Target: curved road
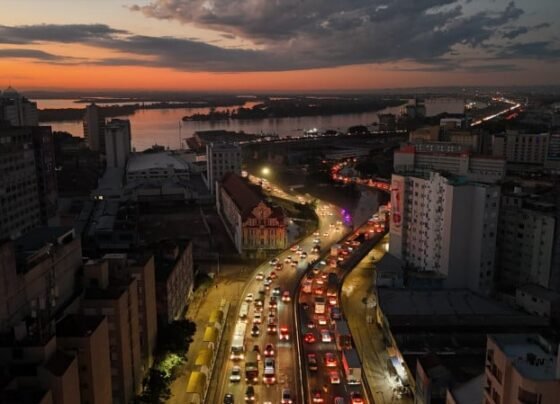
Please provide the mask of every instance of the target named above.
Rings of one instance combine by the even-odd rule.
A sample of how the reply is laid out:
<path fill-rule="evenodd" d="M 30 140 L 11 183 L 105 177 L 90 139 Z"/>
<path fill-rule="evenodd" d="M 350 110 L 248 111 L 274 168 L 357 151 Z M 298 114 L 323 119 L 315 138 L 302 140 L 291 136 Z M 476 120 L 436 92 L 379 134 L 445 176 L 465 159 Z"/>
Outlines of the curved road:
<path fill-rule="evenodd" d="M 288 257 L 297 258 L 296 253 L 288 249 L 276 257 L 283 266 L 282 270 L 277 271 L 267 262 L 255 269 L 255 274 L 262 272 L 265 278 L 273 271 L 277 273 L 277 279 L 272 280 L 270 291 L 266 293 L 259 336 L 250 336 L 255 312 L 255 304 L 251 302 L 247 320 L 247 327 L 245 339 L 245 346 L 246 352 L 251 351 L 257 344 L 262 354 L 267 343 L 273 344 L 275 348 L 276 372 L 277 383 L 267 387 L 262 381 L 263 369 L 263 357 L 259 364 L 259 381 L 254 385 L 255 395 L 255 403 L 280 403 L 282 390 L 286 388 L 290 390 L 293 399 L 298 397 L 299 379 L 298 372 L 300 365 L 295 348 L 295 334 L 293 328 L 294 321 L 293 302 L 284 302 L 278 297 L 277 319 L 276 323 L 278 327 L 287 326 L 289 330 L 289 341 L 279 341 L 278 333 L 270 336 L 267 332 L 267 320 L 270 310 L 270 299 L 272 291 L 278 286 L 282 292 L 288 291 L 292 301 L 298 285 L 298 281 L 307 267 L 306 263 L 302 262 L 295 268 L 285 261 Z M 245 380 L 245 364 L 243 360 L 235 361 L 229 359 L 229 353 L 231 349 L 232 335 L 235 324 L 229 327 L 229 335 L 225 336 L 224 340 L 227 345 L 226 358 L 217 377 L 217 393 L 214 397 L 214 402 L 221 403 L 226 393 L 233 394 L 235 403 L 245 403 L 245 394 L 247 387 Z M 323 252 L 327 250 L 347 231 L 340 226 L 336 231 L 336 223 L 341 220 L 340 214 L 333 206 L 322 202 L 317 202 L 317 212 L 319 216 L 319 227 L 318 231 Z M 259 295 L 259 290 L 264 287 L 263 280 L 259 280 L 254 277 L 245 286 L 242 300 L 251 292 L 255 298 Z M 316 236 L 312 235 L 304 239 L 300 244 L 303 250 L 308 253 L 308 258 L 301 261 L 308 261 L 316 257 L 311 252 Z M 228 379 L 234 365 L 240 366 L 242 375 L 240 382 L 232 382 Z M 234 323 L 239 320 L 239 310 L 235 315 Z"/>

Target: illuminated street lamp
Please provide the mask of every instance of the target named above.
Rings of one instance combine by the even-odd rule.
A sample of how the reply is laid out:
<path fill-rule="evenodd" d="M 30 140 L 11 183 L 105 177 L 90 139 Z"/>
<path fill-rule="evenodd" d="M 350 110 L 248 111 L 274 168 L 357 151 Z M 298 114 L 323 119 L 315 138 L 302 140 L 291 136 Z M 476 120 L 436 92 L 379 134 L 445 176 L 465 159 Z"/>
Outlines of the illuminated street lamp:
<path fill-rule="evenodd" d="M 269 167 L 263 167 L 261 171 L 261 173 L 263 176 L 267 176 L 270 175 L 271 171 Z"/>

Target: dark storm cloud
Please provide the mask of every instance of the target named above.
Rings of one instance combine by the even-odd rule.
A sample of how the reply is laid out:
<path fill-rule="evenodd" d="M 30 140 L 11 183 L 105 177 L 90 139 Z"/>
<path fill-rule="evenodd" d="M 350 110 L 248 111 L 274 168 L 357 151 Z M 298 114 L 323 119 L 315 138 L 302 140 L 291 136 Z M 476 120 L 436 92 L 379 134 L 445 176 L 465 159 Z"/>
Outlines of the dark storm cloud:
<path fill-rule="evenodd" d="M 449 57 L 461 58 L 465 49 L 469 49 L 480 55 L 488 55 L 495 67 L 509 65 L 503 59 L 512 57 L 533 58 L 556 58 L 554 48 L 544 40 L 540 50 L 532 52 L 522 46 L 515 48 L 504 42 L 530 31 L 548 27 L 546 23 L 528 28 L 520 24 L 524 12 L 513 2 L 488 10 L 481 5 L 466 11 L 465 0 L 183 0 L 153 0 L 146 6 L 132 6 L 132 10 L 153 18 L 174 20 L 216 30 L 223 39 L 236 39 L 255 44 L 255 49 L 227 47 L 195 38 L 163 37 L 136 35 L 101 24 L 81 25 L 38 25 L 11 27 L 0 26 L 0 44 L 27 44 L 41 41 L 69 43 L 82 43 L 133 55 L 86 61 L 98 65 L 132 65 L 164 67 L 187 71 L 239 72 L 248 71 L 280 71 L 343 66 L 357 64 L 409 61 L 421 64 L 419 68 L 434 71 L 462 70 L 462 62 L 450 62 Z M 482 65 L 470 68 L 482 71 L 489 65 Z"/>
<path fill-rule="evenodd" d="M 545 41 L 534 41 L 534 42 L 514 44 L 504 47 L 500 52 L 498 56 L 502 58 L 521 59 L 552 60 L 556 60 L 560 59 L 560 47 L 555 46 L 549 42 Z"/>
<path fill-rule="evenodd" d="M 503 33 L 502 37 L 511 40 L 516 38 L 519 36 L 526 34 L 530 32 L 534 32 L 541 29 L 548 28 L 550 27 L 550 24 L 546 23 L 542 23 L 531 27 L 524 26 L 512 28 Z"/>
<path fill-rule="evenodd" d="M 117 34 L 126 34 L 126 31 L 115 29 L 103 24 L 83 24 L 65 25 L 41 24 L 39 25 L 10 26 L 0 25 L 0 43 L 7 44 L 30 44 L 38 42 L 54 42 L 69 43 L 82 42 L 98 38 L 109 38 Z"/>
<path fill-rule="evenodd" d="M 32 49 L 0 49 L 0 58 L 28 58 L 43 61 L 50 61 L 48 62 L 57 61 L 61 61 L 65 58 L 53 54 L 38 50 Z"/>
<path fill-rule="evenodd" d="M 465 15 L 461 1 L 453 0 L 395 0 L 391 1 L 371 0 L 281 0 L 255 0 L 250 2 L 243 0 L 156 0 L 145 6 L 136 6 L 132 9 L 153 18 L 174 20 L 232 33 L 241 38 L 257 42 L 264 50 L 257 53 L 263 57 L 254 63 L 253 68 L 265 70 L 279 70 L 337 66 L 402 60 L 437 59 L 451 52 L 456 45 L 479 47 L 494 36 L 497 30 L 504 25 L 516 21 L 523 15 L 523 11 L 512 2 L 505 5 L 501 12 L 481 11 L 473 15 Z"/>

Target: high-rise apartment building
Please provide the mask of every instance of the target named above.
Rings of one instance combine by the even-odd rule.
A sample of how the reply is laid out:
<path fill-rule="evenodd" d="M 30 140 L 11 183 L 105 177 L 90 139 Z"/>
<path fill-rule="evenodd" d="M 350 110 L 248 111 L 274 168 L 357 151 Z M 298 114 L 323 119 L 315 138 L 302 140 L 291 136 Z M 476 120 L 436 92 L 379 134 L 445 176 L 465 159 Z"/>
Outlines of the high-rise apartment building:
<path fill-rule="evenodd" d="M 160 324 L 166 324 L 182 318 L 186 309 L 187 302 L 193 291 L 194 283 L 194 278 L 192 244 L 190 241 L 186 241 L 177 243 L 166 241 L 155 247 L 156 251 L 155 259 L 156 271 L 156 283 L 157 311 Z"/>
<path fill-rule="evenodd" d="M 545 167 L 551 169 L 556 170 L 560 169 L 560 132 L 557 128 L 556 131 L 550 134 L 549 141 L 547 156 L 545 163 Z M 557 115 L 560 116 L 560 114 Z"/>
<path fill-rule="evenodd" d="M 145 255 L 134 257 L 130 257 L 125 254 L 112 253 L 104 255 L 103 260 L 108 262 L 109 266 L 109 275 L 110 281 L 125 282 L 130 278 L 136 279 L 138 299 L 138 311 L 142 365 L 142 371 L 145 375 L 153 363 L 153 355 L 157 341 L 157 321 L 156 288 L 154 256 L 150 255 Z"/>
<path fill-rule="evenodd" d="M 37 126 L 31 128 L 33 148 L 35 154 L 36 170 L 41 218 L 42 225 L 54 226 L 58 224 L 57 214 L 58 198 L 58 191 L 55 167 L 56 166 L 55 157 L 54 144 L 52 130 L 50 126 Z"/>
<path fill-rule="evenodd" d="M 82 313 L 86 315 L 105 315 L 108 319 L 111 372 L 112 400 L 113 404 L 128 404 L 134 396 L 140 392 L 142 379 L 143 379 L 141 357 L 140 328 L 138 308 L 138 287 L 136 278 L 129 278 L 122 281 L 110 280 L 109 269 L 109 262 L 105 260 L 89 261 L 84 267 L 84 273 L 88 284 L 82 304 Z"/>
<path fill-rule="evenodd" d="M 452 288 L 468 288 L 476 292 L 486 294 L 491 293 L 494 274 L 494 261 L 500 191 L 498 186 L 478 183 L 471 183 L 460 177 L 445 176 L 435 171 L 426 176 L 409 176 L 393 175 L 391 187 L 392 213 L 390 231 L 390 253 L 403 261 L 410 267 L 419 272 L 431 272 L 445 277 L 444 286 Z"/>
<path fill-rule="evenodd" d="M 560 366 L 558 354 L 558 346 L 550 343 L 539 335 L 533 334 L 529 335 L 496 334 L 487 336 L 486 360 L 484 388 L 484 404 L 493 404 L 519 403 L 528 404 L 557 404 L 560 396 Z"/>
<path fill-rule="evenodd" d="M 82 263 L 81 243 L 72 228 L 50 228 L 46 227 L 32 230 L 14 241 L 6 241 L 0 245 L 0 275 L 3 280 L 0 284 L 0 334 L 13 333 L 16 339 L 24 339 L 32 336 L 39 339 L 50 337 L 53 333 L 53 324 L 55 313 L 70 302 L 75 295 L 76 275 Z"/>
<path fill-rule="evenodd" d="M 131 151 L 131 128 L 129 120 L 113 119 L 105 125 L 105 152 L 107 164 L 107 167 L 116 168 L 125 168 L 129 156 Z"/>
<path fill-rule="evenodd" d="M 78 366 L 80 394 L 82 403 L 95 404 L 104 404 L 111 403 L 112 397 L 111 374 L 108 321 L 105 316 L 86 316 L 79 314 L 69 314 L 56 324 L 56 333 L 58 349 L 77 356 Z"/>
<path fill-rule="evenodd" d="M 57 195 L 53 142 L 50 127 L 18 127 L 6 126 L 0 128 L 0 193 L 0 237 L 14 238 L 42 224 L 47 225 L 52 224 L 56 215 Z"/>
<path fill-rule="evenodd" d="M 0 122 L 5 121 L 14 126 L 34 126 L 38 125 L 38 117 L 37 104 L 28 100 L 11 87 L 8 87 L 7 89 L 0 93 Z"/>
<path fill-rule="evenodd" d="M 39 187 L 37 178 L 36 161 L 33 146 L 33 140 L 30 128 L 2 128 L 0 132 L 0 179 L 0 238 L 14 238 L 31 229 L 41 224 L 41 208 L 39 198 Z"/>
<path fill-rule="evenodd" d="M 216 191 L 216 182 L 221 180 L 226 173 L 233 173 L 237 175 L 241 175 L 241 149 L 238 145 L 221 143 L 211 143 L 206 146 L 207 164 L 207 178 L 209 190 L 213 196 Z"/>
<path fill-rule="evenodd" d="M 502 157 L 506 159 L 508 163 L 537 164 L 543 164 L 547 158 L 550 133 L 530 134 L 519 133 L 514 131 L 509 131 L 504 133 L 496 134 L 492 136 L 492 154 L 498 157 Z"/>
<path fill-rule="evenodd" d="M 105 151 L 105 120 L 101 110 L 96 104 L 92 103 L 86 107 L 85 113 L 83 121 L 84 138 L 86 141 L 89 148 L 94 151 L 98 151 L 102 152 Z"/>
<path fill-rule="evenodd" d="M 496 266 L 497 276 L 497 285 L 506 292 L 515 293 L 515 288 L 528 284 L 535 284 L 547 288 L 551 288 L 551 270 L 552 254 L 555 230 L 555 208 L 553 204 L 531 199 L 530 195 L 522 193 L 519 188 L 512 192 L 503 194 L 500 208 L 497 244 Z"/>

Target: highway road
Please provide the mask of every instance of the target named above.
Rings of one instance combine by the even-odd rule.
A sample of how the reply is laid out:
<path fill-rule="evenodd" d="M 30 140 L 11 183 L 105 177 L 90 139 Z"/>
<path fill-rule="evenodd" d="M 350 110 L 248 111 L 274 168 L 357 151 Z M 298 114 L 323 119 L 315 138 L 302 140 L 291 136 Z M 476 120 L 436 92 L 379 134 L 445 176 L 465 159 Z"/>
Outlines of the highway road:
<path fill-rule="evenodd" d="M 299 374 L 300 364 L 295 345 L 293 298 L 298 285 L 298 281 L 307 267 L 307 263 L 318 256 L 311 253 L 315 239 L 319 238 L 322 251 L 326 251 L 348 231 L 341 224 L 337 224 L 342 218 L 339 211 L 333 206 L 319 201 L 317 207 L 319 218 L 319 228 L 317 234 L 305 238 L 299 245 L 301 251 L 306 252 L 308 257 L 300 260 L 297 253 L 288 249 L 275 258 L 281 265 L 281 270 L 267 262 L 255 269 L 253 278 L 247 283 L 243 293 L 243 299 L 252 294 L 252 302 L 248 302 L 248 312 L 246 317 L 245 348 L 245 356 L 256 345 L 262 354 L 259 364 L 259 380 L 254 385 L 255 403 L 280 403 L 283 389 L 289 389 L 293 401 L 298 396 L 296 388 L 300 388 Z M 251 383 L 245 382 L 245 360 L 233 360 L 228 357 L 219 371 L 216 402 L 223 402 L 225 394 L 232 394 L 235 403 L 244 403 L 247 388 Z M 263 382 L 264 351 L 267 344 L 273 344 L 276 369 L 276 380 L 274 384 L 268 385 Z M 264 292 L 264 303 L 261 315 L 262 323 L 259 327 L 260 335 L 251 335 L 256 311 L 255 298 L 259 297 L 259 291 L 266 288 L 264 283 L 273 271 L 276 275 L 276 279 L 271 279 L 270 288 Z M 274 317 L 277 328 L 288 327 L 289 341 L 280 341 L 278 332 L 270 334 L 267 331 L 267 321 L 271 312 L 276 313 Z M 224 336 L 228 354 L 231 350 L 232 336 L 236 324 L 231 324 L 229 335 Z M 229 380 L 234 366 L 240 366 L 242 380 L 236 381 Z M 277 310 L 271 310 L 271 296 L 277 287 L 280 294 L 277 299 Z M 290 297 L 289 303 L 281 301 L 285 290 Z M 235 323 L 241 321 L 239 310 L 235 316 Z M 299 264 L 288 262 L 289 257 Z"/>
<path fill-rule="evenodd" d="M 314 265 L 312 270 L 301 280 L 297 297 L 299 302 L 298 307 L 299 330 L 301 337 L 304 378 L 306 382 L 306 402 L 313 403 L 337 403 L 337 399 L 342 403 L 363 403 L 367 402 L 365 393 L 361 384 L 349 384 L 343 368 L 342 353 L 352 348 L 351 335 L 347 332 L 343 332 L 343 327 L 336 328 L 341 323 L 334 320 L 345 320 L 335 315 L 336 310 L 340 310 L 340 303 L 339 288 L 345 267 L 353 261 L 353 252 L 359 249 L 362 244 L 369 243 L 366 238 L 373 237 L 378 238 L 369 226 L 364 226 L 351 234 L 340 244 L 340 248 L 335 249 L 336 255 L 327 254 L 325 258 Z M 317 304 L 317 300 L 325 298 L 325 305 Z M 337 338 L 341 341 L 346 341 L 346 345 L 336 342 Z M 334 362 L 328 359 L 329 354 L 334 358 Z M 329 277 L 334 277 L 333 283 L 329 282 Z"/>

